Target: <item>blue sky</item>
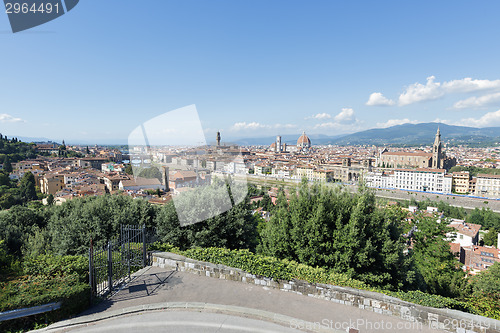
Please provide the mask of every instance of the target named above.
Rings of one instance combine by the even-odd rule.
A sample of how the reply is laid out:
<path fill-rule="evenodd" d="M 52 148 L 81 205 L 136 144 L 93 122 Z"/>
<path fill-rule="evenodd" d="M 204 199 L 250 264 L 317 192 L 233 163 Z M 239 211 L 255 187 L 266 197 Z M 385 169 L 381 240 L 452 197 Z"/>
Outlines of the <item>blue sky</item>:
<path fill-rule="evenodd" d="M 82 0 L 72 11 L 53 21 L 25 32 L 12 34 L 6 13 L 0 13 L 1 72 L 0 79 L 0 132 L 7 135 L 42 137 L 70 142 L 125 142 L 130 132 L 140 124 L 163 113 L 192 104 L 196 105 L 208 142 L 219 129 L 226 138 L 265 136 L 303 132 L 333 135 L 409 122 L 441 121 L 446 123 L 481 127 L 500 126 L 500 25 L 498 21 L 500 2 L 434 1 L 252 1 Z"/>

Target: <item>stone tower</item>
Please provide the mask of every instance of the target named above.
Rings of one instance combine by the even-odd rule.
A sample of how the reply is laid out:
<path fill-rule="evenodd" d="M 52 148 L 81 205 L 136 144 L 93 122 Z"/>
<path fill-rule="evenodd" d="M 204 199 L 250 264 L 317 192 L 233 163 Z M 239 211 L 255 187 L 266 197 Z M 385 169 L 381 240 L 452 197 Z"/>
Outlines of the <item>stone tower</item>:
<path fill-rule="evenodd" d="M 162 182 L 165 187 L 165 191 L 168 192 L 170 191 L 169 186 L 169 167 L 163 166 L 162 169 L 163 169 L 162 178 Z"/>
<path fill-rule="evenodd" d="M 441 136 L 439 126 L 435 137 L 432 154 L 432 168 L 435 169 L 439 169 L 443 168 L 443 158 L 442 153 L 443 155 L 442 149 Z"/>
<path fill-rule="evenodd" d="M 221 138 L 220 133 L 218 130 L 216 137 L 217 146 L 220 146 L 220 142 Z"/>
<path fill-rule="evenodd" d="M 282 149 L 281 138 L 282 137 L 278 135 L 276 138 L 276 141 L 275 152 L 280 153 L 281 153 Z"/>

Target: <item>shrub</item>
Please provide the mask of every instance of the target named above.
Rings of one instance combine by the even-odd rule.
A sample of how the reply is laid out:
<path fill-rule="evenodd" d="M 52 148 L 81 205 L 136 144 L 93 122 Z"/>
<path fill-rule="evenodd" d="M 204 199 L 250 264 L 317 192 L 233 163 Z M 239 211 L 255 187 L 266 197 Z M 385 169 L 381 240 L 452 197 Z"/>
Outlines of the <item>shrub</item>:
<path fill-rule="evenodd" d="M 83 256 L 72 256 L 40 255 L 35 257 L 26 259 L 23 263 L 23 268 L 24 274 L 33 276 L 58 277 L 66 276 L 76 274 L 79 282 L 84 282 L 88 281 L 88 259 Z"/>
<path fill-rule="evenodd" d="M 268 277 L 277 280 L 290 280 L 295 279 L 304 280 L 317 283 L 331 284 L 356 288 L 369 289 L 369 286 L 362 282 L 354 279 L 345 274 L 336 273 L 325 268 L 319 267 L 313 267 L 306 265 L 300 264 L 294 261 L 285 259 L 281 260 L 273 257 L 264 256 L 255 254 L 247 250 L 232 250 L 221 248 L 195 248 L 182 251 L 168 244 L 155 243 L 150 249 L 180 254 L 193 259 L 238 268 L 252 274 Z"/>
<path fill-rule="evenodd" d="M 86 309 L 90 304 L 90 287 L 88 283 L 88 262 L 86 258 L 81 256 L 59 256 L 44 255 L 32 258 L 27 258 L 23 265 L 23 271 L 25 275 L 9 281 L 0 282 L 0 312 L 17 309 L 42 305 L 54 302 L 62 302 L 61 309 L 43 314 L 8 321 L 2 324 L 6 330 L 28 330 L 38 326 L 42 322 L 52 322 L 72 316 Z"/>

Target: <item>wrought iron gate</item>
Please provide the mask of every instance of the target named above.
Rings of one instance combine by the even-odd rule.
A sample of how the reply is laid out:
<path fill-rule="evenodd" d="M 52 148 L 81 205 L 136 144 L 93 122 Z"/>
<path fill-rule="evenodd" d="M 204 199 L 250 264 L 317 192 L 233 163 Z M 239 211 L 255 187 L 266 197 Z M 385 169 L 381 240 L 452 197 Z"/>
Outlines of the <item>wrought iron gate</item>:
<path fill-rule="evenodd" d="M 111 241 L 103 248 L 95 249 L 91 243 L 89 251 L 89 280 L 92 298 L 109 295 L 113 290 L 125 282 L 130 281 L 130 274 L 148 265 L 147 244 L 156 241 L 156 232 L 155 228 L 146 228 L 145 226 L 129 225 L 121 225 L 118 239 Z"/>

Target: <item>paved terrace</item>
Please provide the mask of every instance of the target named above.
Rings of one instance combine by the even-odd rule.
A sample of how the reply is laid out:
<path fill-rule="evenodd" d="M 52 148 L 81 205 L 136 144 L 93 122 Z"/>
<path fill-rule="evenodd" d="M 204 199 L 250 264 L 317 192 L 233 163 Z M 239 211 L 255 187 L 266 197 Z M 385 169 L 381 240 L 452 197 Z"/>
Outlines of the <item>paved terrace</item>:
<path fill-rule="evenodd" d="M 71 320 L 57 323 L 42 331 L 48 332 L 59 331 L 109 331 L 124 332 L 140 330 L 144 332 L 240 332 L 237 325 L 224 328 L 224 323 L 239 323 L 250 332 L 304 331 L 315 332 L 346 332 L 347 326 L 357 326 L 360 332 L 425 332 L 434 333 L 443 331 L 431 328 L 421 324 L 405 321 L 399 318 L 340 304 L 325 300 L 282 291 L 266 287 L 210 277 L 158 267 L 147 267 L 137 273 L 132 281 L 111 297 Z M 192 330 L 172 327 L 174 318 L 176 323 L 180 320 L 191 321 Z M 200 313 L 210 313 L 214 316 L 225 314 L 227 318 L 211 318 L 213 322 L 200 317 Z M 266 326 L 280 324 L 280 329 Z M 259 319 L 255 323 L 242 321 Z M 78 323 L 86 323 L 82 326 L 74 326 Z"/>

